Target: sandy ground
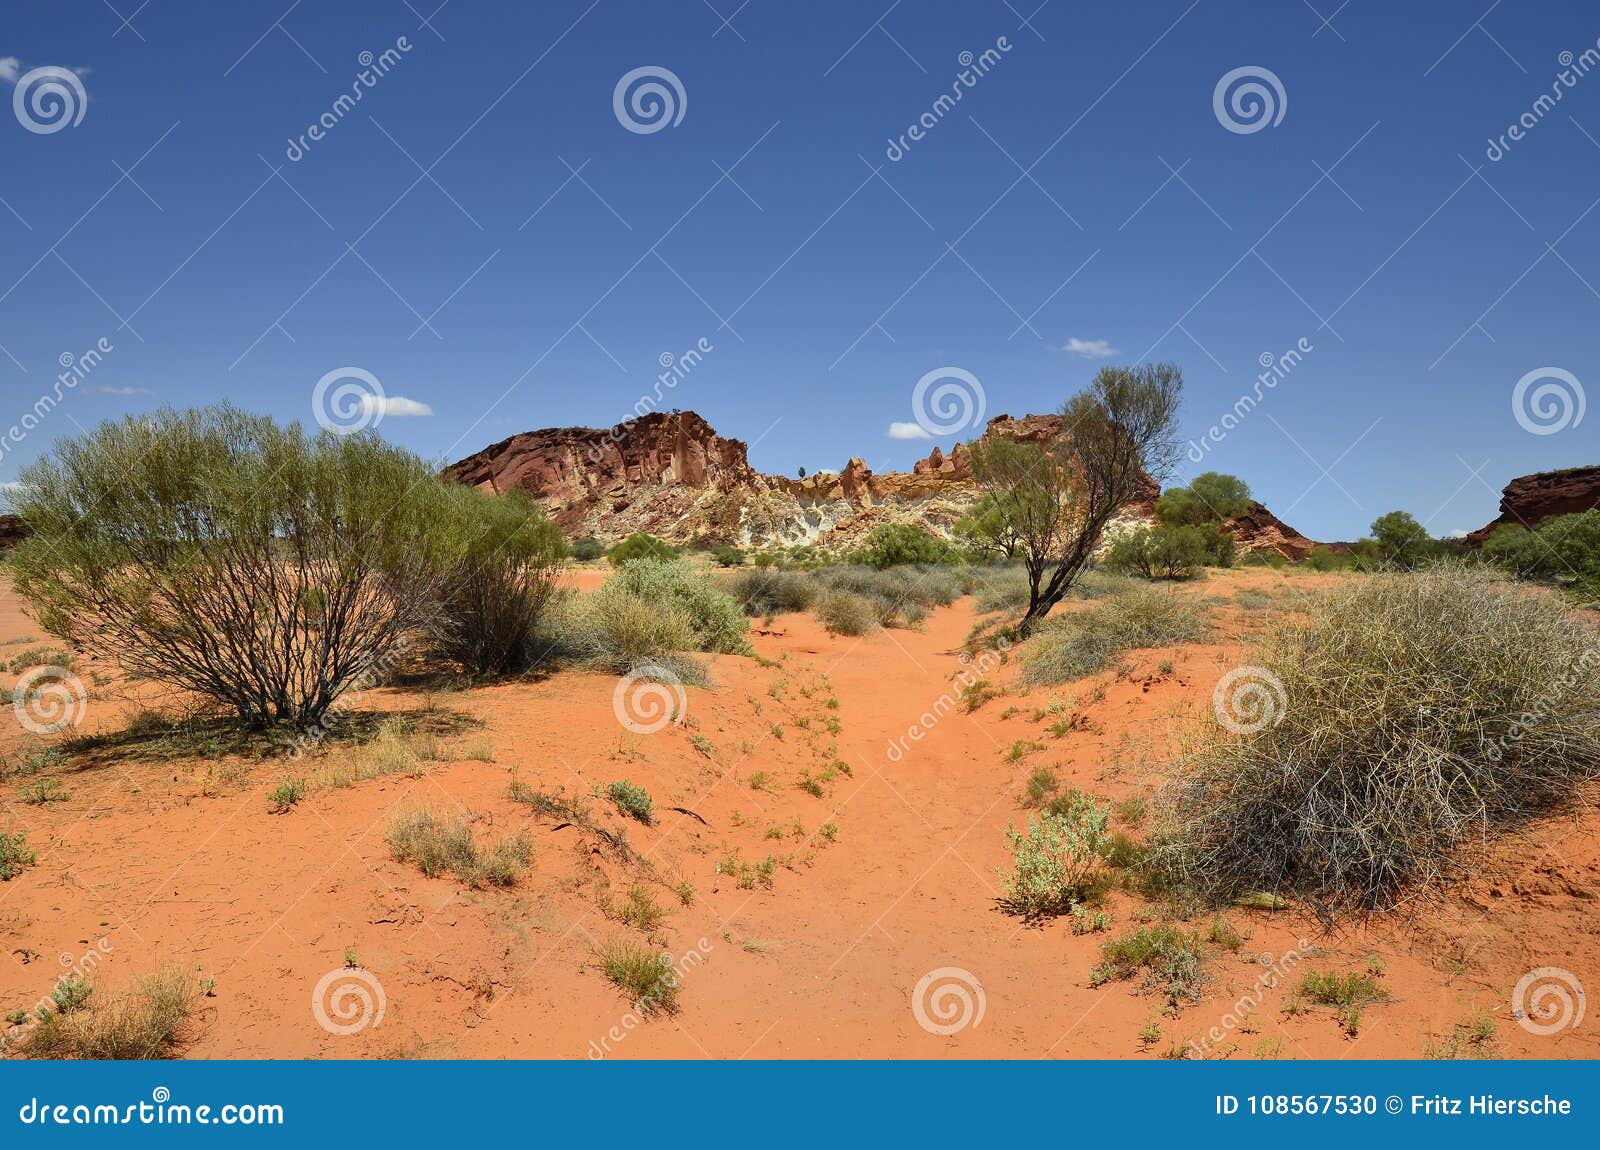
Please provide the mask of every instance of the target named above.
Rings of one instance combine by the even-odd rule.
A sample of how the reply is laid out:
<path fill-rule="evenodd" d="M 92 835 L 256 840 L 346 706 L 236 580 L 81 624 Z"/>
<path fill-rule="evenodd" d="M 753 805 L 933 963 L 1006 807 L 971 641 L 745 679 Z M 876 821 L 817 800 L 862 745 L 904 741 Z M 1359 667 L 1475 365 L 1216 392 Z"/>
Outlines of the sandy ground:
<path fill-rule="evenodd" d="M 974 619 L 970 600 L 932 614 L 924 628 L 833 639 L 809 616 L 784 616 L 752 635 L 758 658 L 717 657 L 712 688 L 689 688 L 683 722 L 649 735 L 625 732 L 613 712 L 614 677 L 583 673 L 435 695 L 389 688 L 368 693 L 372 709 L 463 713 L 477 726 L 447 740 L 450 756 L 421 773 L 314 790 L 288 814 L 270 814 L 266 794 L 286 771 L 281 759 L 76 756 L 52 770 L 68 797 L 42 806 L 22 803 L 16 776 L 0 782 L 0 832 L 25 832 L 39 859 L 0 887 L 0 1009 L 36 1002 L 64 970 L 86 965 L 108 987 L 172 961 L 216 980 L 184 1053 L 192 1057 L 645 1057 L 786 1058 L 1157 1057 L 1219 1028 L 1212 1057 L 1419 1057 L 1476 1010 L 1494 1018 L 1496 1051 L 1509 1057 L 1600 1057 L 1600 1016 L 1545 1037 L 1514 1020 L 1512 990 L 1528 970 L 1553 966 L 1600 987 L 1600 819 L 1593 811 L 1549 820 L 1497 846 L 1491 863 L 1406 922 L 1386 917 L 1328 933 L 1301 912 L 1229 911 L 1246 944 L 1211 958 L 1211 995 L 1171 1017 L 1134 983 L 1089 984 L 1105 934 L 1073 935 L 1066 920 L 1026 926 L 996 906 L 1008 823 L 1024 820 L 1023 787 L 1036 766 L 1107 799 L 1145 793 L 1158 782 L 1162 750 L 1185 715 L 1208 706 L 1220 674 L 1249 660 L 1247 642 L 1320 577 L 1255 570 L 1218 573 L 1184 591 L 1208 600 L 1218 642 L 1131 653 L 1128 672 L 1022 693 L 1010 665 L 985 676 L 1006 693 L 970 713 L 937 706 L 964 667 L 956 652 Z M 483 840 L 527 830 L 537 843 L 532 868 L 516 888 L 475 891 L 392 860 L 383 838 L 391 812 L 420 804 L 472 814 Z M 599 973 L 595 951 L 609 939 L 646 936 L 606 914 L 607 902 L 638 881 L 650 886 L 669 913 L 653 940 L 682 963 L 681 1011 L 635 1024 L 624 996 Z M 1350 1037 L 1331 1008 L 1280 1009 L 1306 971 L 1375 969 L 1387 994 Z M 533 815 L 506 793 L 513 774 L 524 785 L 584 797 L 604 827 L 624 830 L 644 862 L 624 864 L 592 834 Z M 319 1022 L 313 996 L 354 955 L 384 1009 L 355 1013 L 356 1032 L 335 1034 Z M 78 665 L 92 692 L 79 734 L 122 730 L 138 704 L 162 700 L 119 689 L 109 667 Z M 653 828 L 623 818 L 595 791 L 620 778 L 648 787 L 661 814 Z M 47 641 L 7 587 L 0 597 L 0 657 Z M 717 866 L 732 851 L 749 863 L 774 858 L 772 886 L 743 889 Z M 1241 1027 L 1226 1019 L 1277 960 L 1290 968 Z M 0 728 L 0 753 L 9 762 L 54 739 L 30 734 L 8 719 Z M 1107 901 L 1116 935 L 1151 913 L 1135 895 L 1117 891 Z M 1057 697 L 1080 719 L 1058 740 L 1034 714 Z M 946 711 L 897 760 L 886 752 L 925 712 Z M 795 785 L 837 761 L 847 765 L 818 798 Z M 1015 762 L 1002 753 L 1020 738 L 1043 745 Z M 351 750 L 338 748 L 295 769 L 302 775 Z M 689 906 L 673 891 L 685 881 L 695 889 Z M 493 762 L 466 758 L 490 744 Z"/>

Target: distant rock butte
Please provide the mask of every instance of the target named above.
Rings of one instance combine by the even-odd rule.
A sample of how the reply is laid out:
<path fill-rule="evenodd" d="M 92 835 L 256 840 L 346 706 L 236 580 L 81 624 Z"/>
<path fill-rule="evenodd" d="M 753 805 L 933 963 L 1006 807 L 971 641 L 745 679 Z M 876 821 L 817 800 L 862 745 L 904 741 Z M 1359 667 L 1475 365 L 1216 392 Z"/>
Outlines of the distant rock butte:
<path fill-rule="evenodd" d="M 909 472 L 873 473 L 864 460 L 853 456 L 839 472 L 824 471 L 801 479 L 763 474 L 749 465 L 745 442 L 720 436 L 698 413 L 650 413 L 613 431 L 578 427 L 544 429 L 511 436 L 448 467 L 445 473 L 456 481 L 503 493 L 520 486 L 541 502 L 567 532 L 610 540 L 641 530 L 679 544 L 695 540 L 757 546 L 806 544 L 855 545 L 882 522 L 910 521 L 945 536 L 979 497 L 967 448 L 959 443 L 947 453 L 937 446 Z M 1300 559 L 1314 544 L 1259 506 L 1229 524 L 1242 548 L 1275 550 Z M 1037 443 L 1049 443 L 1060 427 L 1055 415 L 1000 416 L 990 419 L 985 432 Z M 1123 517 L 1124 522 L 1150 518 L 1161 487 L 1149 478 Z"/>
<path fill-rule="evenodd" d="M 1514 479 L 1504 487 L 1499 505 L 1500 516 L 1492 522 L 1466 536 L 1464 542 L 1469 546 L 1481 546 L 1493 529 L 1510 522 L 1532 528 L 1546 518 L 1587 511 L 1600 506 L 1600 466 L 1585 466 L 1559 470 L 1535 473 Z"/>

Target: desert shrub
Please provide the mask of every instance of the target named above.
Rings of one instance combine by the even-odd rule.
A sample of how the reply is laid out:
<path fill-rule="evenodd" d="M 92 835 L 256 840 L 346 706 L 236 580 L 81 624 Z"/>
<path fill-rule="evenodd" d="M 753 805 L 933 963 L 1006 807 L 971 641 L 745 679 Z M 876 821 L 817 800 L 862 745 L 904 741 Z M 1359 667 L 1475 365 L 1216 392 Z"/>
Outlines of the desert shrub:
<path fill-rule="evenodd" d="M 750 617 L 763 617 L 808 609 L 816 601 L 820 588 L 815 579 L 805 574 L 781 570 L 774 567 L 758 567 L 757 569 L 739 572 L 727 578 L 723 586 Z"/>
<path fill-rule="evenodd" d="M 572 540 L 568 547 L 569 553 L 573 559 L 582 562 L 588 562 L 601 558 L 606 552 L 604 545 L 598 540 L 592 536 L 581 536 Z"/>
<path fill-rule="evenodd" d="M 1250 510 L 1253 503 L 1248 485 L 1238 477 L 1214 472 L 1207 472 L 1198 476 L 1186 487 L 1172 487 L 1163 491 L 1157 500 L 1154 508 L 1157 519 L 1163 524 L 1174 526 L 1212 524 L 1244 514 Z"/>
<path fill-rule="evenodd" d="M 1201 735 L 1163 794 L 1159 860 L 1202 891 L 1223 900 L 1251 892 L 1293 892 L 1325 911 L 1391 908 L 1409 889 L 1427 888 L 1460 867 L 1462 848 L 1582 795 L 1600 774 L 1600 653 L 1593 630 L 1555 598 L 1495 580 L 1491 572 L 1441 565 L 1415 574 L 1368 576 L 1314 600 L 1307 623 L 1282 630 L 1252 660 L 1276 679 L 1252 675 L 1257 694 L 1229 710 L 1259 730 L 1240 735 Z"/>
<path fill-rule="evenodd" d="M 425 809 L 397 813 L 389 824 L 386 837 L 392 855 L 397 861 L 414 863 L 428 878 L 450 873 L 470 887 L 514 885 L 534 853 L 532 842 L 525 833 L 503 840 L 487 850 L 478 847 L 472 836 L 470 820 L 463 818 L 446 820 Z"/>
<path fill-rule="evenodd" d="M 1043 685 L 1070 681 L 1104 670 L 1124 651 L 1197 641 L 1208 629 L 1199 606 L 1175 593 L 1137 586 L 1047 622 L 1021 647 L 1022 675 L 1025 682 Z"/>
<path fill-rule="evenodd" d="M 717 545 L 712 548 L 711 552 L 714 560 L 718 565 L 726 567 L 738 567 L 744 564 L 746 558 L 745 554 L 740 548 L 730 545 Z"/>
<path fill-rule="evenodd" d="M 1372 539 L 1377 549 L 1375 566 L 1405 570 L 1413 569 L 1436 555 L 1438 546 L 1423 526 L 1407 512 L 1396 510 L 1379 517 L 1371 525 Z"/>
<path fill-rule="evenodd" d="M 1102 948 L 1103 962 L 1091 972 L 1091 986 L 1141 977 L 1141 989 L 1163 993 L 1173 1007 L 1201 1000 L 1204 987 L 1210 980 L 1203 968 L 1203 948 L 1198 932 L 1186 932 L 1169 925 L 1141 927 L 1123 938 L 1107 941 Z"/>
<path fill-rule="evenodd" d="M 1029 817 L 1026 833 L 1008 827 L 1007 836 L 1013 855 L 1013 871 L 1001 872 L 1004 908 L 1027 919 L 1064 913 L 1085 896 L 1091 879 L 1104 863 L 1109 808 L 1096 805 L 1087 795 L 1074 791 L 1067 793 L 1066 802 L 1052 804 L 1053 810 Z"/>
<path fill-rule="evenodd" d="M 1147 579 L 1180 580 L 1190 578 L 1211 556 L 1209 544 L 1221 535 L 1214 528 L 1196 525 L 1172 526 L 1162 524 L 1152 528 L 1144 525 L 1135 526 L 1119 534 L 1108 548 L 1103 559 L 1105 568 L 1114 573 L 1139 575 Z"/>
<path fill-rule="evenodd" d="M 1304 562 L 1310 570 L 1322 572 L 1345 569 L 1354 565 L 1351 557 L 1324 545 L 1316 545 L 1309 551 Z"/>
<path fill-rule="evenodd" d="M 1549 574 L 1555 565 L 1555 557 L 1534 532 L 1519 524 L 1503 524 L 1492 531 L 1485 540 L 1482 550 L 1485 559 L 1517 576 L 1527 578 Z"/>
<path fill-rule="evenodd" d="M 198 979 L 183 970 L 170 966 L 135 982 L 120 994 L 97 997 L 93 1005 L 43 1010 L 36 1026 L 20 1046 L 24 1057 L 40 1059 L 148 1060 L 172 1057 L 183 1036 L 184 1027 L 203 992 Z"/>
<path fill-rule="evenodd" d="M 1026 607 L 1028 600 L 1028 586 L 1026 576 L 1019 570 L 1011 568 L 1002 568 L 987 574 L 978 581 L 973 589 L 977 610 L 982 613 L 1020 610 Z"/>
<path fill-rule="evenodd" d="M 470 487 L 449 488 L 447 514 L 452 529 L 460 535 L 459 557 L 450 564 L 441 594 L 441 609 L 431 632 L 436 652 L 475 674 L 513 674 L 532 666 L 540 617 L 557 591 L 556 580 L 565 549 L 561 533 L 520 487 L 505 495 L 486 494 Z"/>
<path fill-rule="evenodd" d="M 726 653 L 749 654 L 747 638 L 748 622 L 739 604 L 719 587 L 711 575 L 680 559 L 666 560 L 640 558 L 625 564 L 610 577 L 602 589 L 638 600 L 659 608 L 680 611 L 687 620 L 693 636 L 689 649 Z"/>
<path fill-rule="evenodd" d="M 48 455 L 26 468 L 12 500 L 33 534 L 13 551 L 17 587 L 51 633 L 109 657 L 130 674 L 217 700 L 250 727 L 284 722 L 307 727 L 320 719 L 341 693 L 389 664 L 433 612 L 454 543 L 439 527 L 445 490 L 422 460 L 367 433 L 317 436 L 224 406 L 128 418 L 59 442 Z"/>
<path fill-rule="evenodd" d="M 653 824 L 653 802 L 646 788 L 632 784 L 626 780 L 612 782 L 607 789 L 607 793 L 620 812 L 647 825 Z"/>
<path fill-rule="evenodd" d="M 667 666 L 687 681 L 703 681 L 704 673 L 694 676 L 691 660 L 680 658 L 678 653 L 696 649 L 699 642 L 686 609 L 676 603 L 651 601 L 609 581 L 594 593 L 574 601 L 570 608 L 553 613 L 546 641 L 552 650 L 621 675 L 647 664 Z"/>
<path fill-rule="evenodd" d="M 814 613 L 830 634 L 848 636 L 860 636 L 879 629 L 881 625 L 879 602 L 860 594 L 840 589 L 831 589 L 825 592 L 814 608 Z"/>
<path fill-rule="evenodd" d="M 1523 578 L 1557 580 L 1590 600 L 1600 596 L 1600 509 L 1585 512 L 1552 517 L 1541 522 L 1532 530 L 1513 524 L 1501 525 L 1490 534 L 1483 547 L 1483 558 Z"/>
<path fill-rule="evenodd" d="M 637 532 L 631 534 L 612 548 L 607 556 L 612 566 L 620 566 L 639 559 L 671 560 L 677 556 L 678 552 L 665 542 L 647 533 Z"/>
<path fill-rule="evenodd" d="M 27 849 L 27 838 L 25 833 L 0 833 L 0 881 L 10 880 L 24 867 L 33 865 L 35 861 L 35 853 Z"/>
<path fill-rule="evenodd" d="M 678 1011 L 679 978 L 670 955 L 625 939 L 607 943 L 600 952 L 601 968 L 606 978 L 628 995 L 635 1009 L 641 1014 L 649 1014 L 659 1011 L 670 1015 Z"/>
<path fill-rule="evenodd" d="M 870 534 L 861 552 L 861 561 L 877 569 L 910 564 L 933 564 L 951 562 L 957 560 L 957 553 L 947 541 L 914 524 L 908 523 L 886 523 L 878 526 Z"/>
<path fill-rule="evenodd" d="M 1312 1004 L 1348 1007 L 1364 1005 L 1383 1000 L 1386 996 L 1374 980 L 1368 976 L 1352 973 L 1342 975 L 1330 972 L 1309 972 L 1303 979 L 1300 994 Z"/>

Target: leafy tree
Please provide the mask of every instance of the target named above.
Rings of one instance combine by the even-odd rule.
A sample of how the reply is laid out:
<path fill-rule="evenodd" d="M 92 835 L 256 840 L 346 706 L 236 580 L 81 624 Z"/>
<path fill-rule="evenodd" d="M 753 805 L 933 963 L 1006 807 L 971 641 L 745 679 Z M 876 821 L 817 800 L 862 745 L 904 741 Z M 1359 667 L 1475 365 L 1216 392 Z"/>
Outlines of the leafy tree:
<path fill-rule="evenodd" d="M 721 566 L 732 567 L 742 566 L 746 558 L 745 554 L 740 548 L 730 545 L 719 545 L 712 548 L 712 554 L 716 562 Z"/>
<path fill-rule="evenodd" d="M 1435 549 L 1431 538 L 1425 528 L 1406 512 L 1398 510 L 1384 514 L 1371 524 L 1372 537 L 1377 546 L 1380 559 L 1384 564 L 1404 569 L 1414 568 L 1433 555 Z"/>
<path fill-rule="evenodd" d="M 678 552 L 665 542 L 647 533 L 635 532 L 613 547 L 607 556 L 612 566 L 619 566 L 630 561 L 643 558 L 666 560 L 677 556 Z"/>
<path fill-rule="evenodd" d="M 872 531 L 861 554 L 862 561 L 877 569 L 908 564 L 931 564 L 949 562 L 955 557 L 947 541 L 914 524 L 906 523 L 889 523 L 880 525 Z"/>
<path fill-rule="evenodd" d="M 1105 553 L 1104 565 L 1114 572 L 1139 575 L 1147 579 L 1187 579 L 1206 563 L 1215 533 L 1199 525 L 1174 526 L 1161 524 L 1154 527 L 1139 525 L 1119 534 Z"/>
<path fill-rule="evenodd" d="M 1312 570 L 1321 572 L 1332 571 L 1348 567 L 1352 564 L 1349 557 L 1324 545 L 1318 545 L 1313 547 L 1307 555 L 1305 561 L 1307 567 Z"/>
<path fill-rule="evenodd" d="M 1182 386 L 1181 369 L 1168 363 L 1137 367 L 1100 369 L 1090 387 L 1064 403 L 1060 431 L 1047 448 L 1001 436 L 986 436 L 971 445 L 974 475 L 983 493 L 992 497 L 1009 533 L 1015 537 L 1029 583 L 1029 603 L 1018 630 L 1025 635 L 1060 601 L 1091 559 L 1109 522 L 1135 496 L 1145 473 L 1159 478 L 1170 472 L 1177 455 L 1176 425 Z"/>
<path fill-rule="evenodd" d="M 13 503 L 34 534 L 14 551 L 17 585 L 47 631 L 117 662 L 127 673 L 224 703 L 246 725 L 316 724 L 343 692 L 381 673 L 434 618 L 448 572 L 460 554 L 461 538 L 440 525 L 451 521 L 446 489 L 422 460 L 369 434 L 315 436 L 226 405 L 106 422 L 93 431 L 60 441 L 51 452 L 24 470 Z"/>
<path fill-rule="evenodd" d="M 1248 485 L 1237 477 L 1216 472 L 1206 472 L 1197 477 L 1186 487 L 1168 488 L 1157 500 L 1154 513 L 1162 523 L 1174 526 L 1216 523 L 1244 514 L 1250 510 L 1253 502 Z"/>
<path fill-rule="evenodd" d="M 571 541 L 570 548 L 570 553 L 573 559 L 586 562 L 597 559 L 605 554 L 605 546 L 592 536 L 582 536 Z"/>
<path fill-rule="evenodd" d="M 806 477 L 807 471 L 807 467 L 801 466 L 798 470 L 798 476 L 802 479 Z"/>
<path fill-rule="evenodd" d="M 982 557 L 1017 558 L 1020 552 L 1020 540 L 1013 525 L 1015 517 L 1008 517 L 999 505 L 1001 496 L 985 492 L 968 513 L 953 526 L 953 533 L 970 552 Z"/>

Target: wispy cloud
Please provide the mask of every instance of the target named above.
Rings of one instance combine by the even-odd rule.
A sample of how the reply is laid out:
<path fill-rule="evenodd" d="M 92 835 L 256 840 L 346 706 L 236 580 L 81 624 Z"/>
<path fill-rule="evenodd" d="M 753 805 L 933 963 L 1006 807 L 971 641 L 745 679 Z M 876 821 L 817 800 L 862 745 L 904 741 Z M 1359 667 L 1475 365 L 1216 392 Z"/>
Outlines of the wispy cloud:
<path fill-rule="evenodd" d="M 122 396 L 153 395 L 152 391 L 148 388 L 127 386 L 120 387 L 106 386 L 100 386 L 97 390 L 101 393 L 111 395 Z"/>
<path fill-rule="evenodd" d="M 431 407 L 427 404 L 401 396 L 363 396 L 362 404 L 364 414 L 388 417 L 417 417 L 434 415 Z"/>
<path fill-rule="evenodd" d="M 0 81 L 10 85 L 15 85 L 23 74 L 31 69 L 25 68 L 19 58 L 14 56 L 0 56 Z M 73 67 L 67 69 L 80 78 L 89 74 L 90 69 L 85 67 Z"/>
<path fill-rule="evenodd" d="M 1119 353 L 1119 349 L 1111 346 L 1110 342 L 1104 339 L 1096 339 L 1086 340 L 1071 336 L 1061 350 L 1087 358 L 1108 358 Z"/>
<path fill-rule="evenodd" d="M 930 433 L 918 423 L 912 422 L 891 422 L 887 432 L 888 438 L 900 440 L 914 440 L 931 438 Z"/>

